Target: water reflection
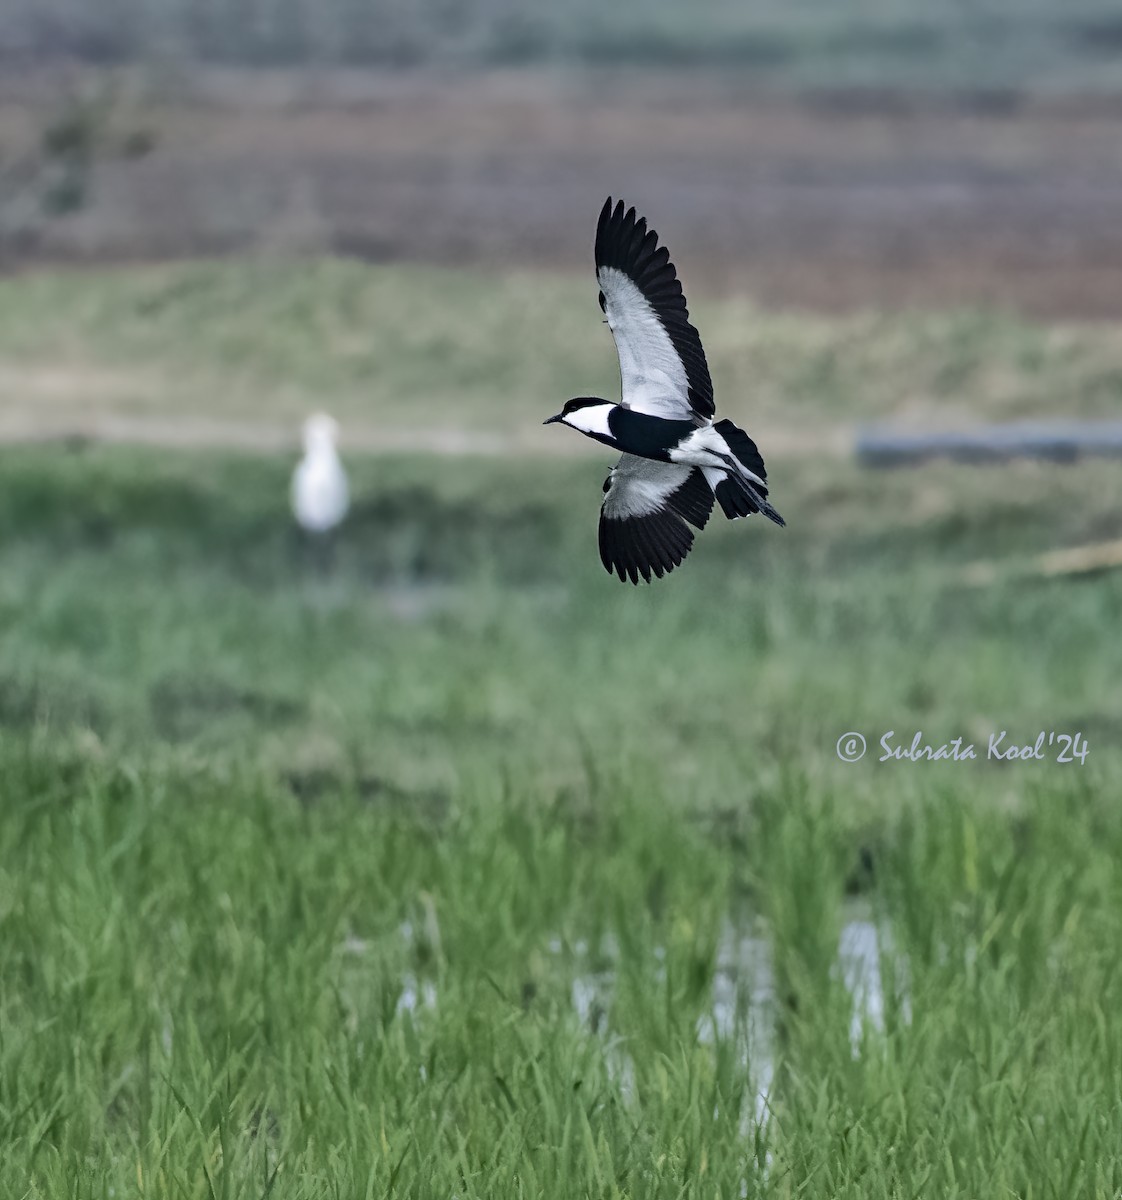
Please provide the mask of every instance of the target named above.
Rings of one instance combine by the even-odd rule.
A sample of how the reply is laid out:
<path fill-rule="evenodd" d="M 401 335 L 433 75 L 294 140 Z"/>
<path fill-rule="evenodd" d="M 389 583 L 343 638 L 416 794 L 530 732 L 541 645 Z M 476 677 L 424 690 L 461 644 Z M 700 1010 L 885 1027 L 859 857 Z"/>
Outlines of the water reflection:
<path fill-rule="evenodd" d="M 737 1060 L 752 1084 L 753 1104 L 741 1117 L 745 1137 L 767 1119 L 779 1051 L 779 1009 L 772 946 L 767 927 L 758 920 L 742 925 L 728 921 L 719 942 L 709 1005 L 697 1022 L 697 1038 L 702 1044 L 732 1046 Z M 607 1067 L 625 1095 L 634 1095 L 635 1068 L 622 1040 L 614 1035 L 611 1018 L 620 965 L 620 946 L 609 934 L 593 949 L 582 939 L 568 949 L 573 968 L 569 989 L 570 1004 L 581 1026 L 603 1041 Z M 858 1057 L 866 1030 L 882 1032 L 885 1024 L 885 996 L 881 965 L 885 955 L 893 956 L 890 938 L 864 906 L 853 905 L 839 933 L 835 969 L 852 1001 L 849 1035 L 853 1055 Z M 402 978 L 395 1011 L 414 1013 L 438 1008 L 438 990 L 435 981 L 407 972 Z M 655 947 L 652 979 L 665 980 L 665 947 Z M 363 954 L 368 947 L 358 939 L 348 938 L 342 949 L 349 954 Z M 555 936 L 547 944 L 552 957 L 567 954 L 564 940 Z M 898 999 L 905 1020 L 910 1019 L 909 999 L 902 984 Z M 410 922 L 403 922 L 400 932 L 407 944 L 413 944 L 416 934 Z M 894 978 L 905 978 L 904 965 L 892 958 Z"/>
<path fill-rule="evenodd" d="M 734 1045 L 737 1059 L 751 1080 L 754 1092 L 752 1111 L 744 1114 L 744 1133 L 766 1120 L 778 1054 L 778 1003 L 771 941 L 765 926 L 757 921 L 747 928 L 729 921 L 721 934 L 709 1008 L 698 1020 L 697 1033 L 700 1043 Z M 884 1030 L 885 998 L 881 967 L 882 954 L 892 953 L 888 937 L 864 907 L 854 904 L 840 931 L 835 968 L 852 1000 L 849 1040 L 855 1057 L 859 1054 L 865 1029 Z M 598 1036 L 606 1036 L 611 1028 L 610 1014 L 617 980 L 618 948 L 612 943 L 599 946 L 596 968 L 579 969 L 590 958 L 586 943 L 578 942 L 572 949 L 577 969 L 570 986 L 571 1005 L 582 1025 Z M 632 1075 L 633 1067 L 617 1044 L 609 1053 L 609 1069 L 619 1078 Z M 655 947 L 656 975 L 663 974 L 664 947 Z M 549 949 L 558 955 L 563 950 L 561 939 L 552 939 Z M 905 1019 L 909 1016 L 907 995 L 900 997 Z"/>

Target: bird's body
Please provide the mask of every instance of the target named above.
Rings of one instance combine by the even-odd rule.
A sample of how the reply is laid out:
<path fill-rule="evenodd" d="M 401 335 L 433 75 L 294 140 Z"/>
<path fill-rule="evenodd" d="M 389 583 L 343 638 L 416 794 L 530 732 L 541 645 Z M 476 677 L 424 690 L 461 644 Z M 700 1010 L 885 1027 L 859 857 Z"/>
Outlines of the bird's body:
<path fill-rule="evenodd" d="M 751 438 L 729 420 L 716 421 L 712 385 L 699 335 L 689 321 L 685 299 L 667 250 L 636 212 L 608 199 L 600 215 L 595 246 L 599 299 L 616 344 L 621 370 L 622 396 L 619 404 L 596 397 L 575 397 L 550 422 L 563 422 L 594 439 L 624 452 L 605 483 L 600 522 L 600 553 L 605 569 L 633 582 L 664 574 L 679 564 L 694 542 L 690 525 L 703 529 L 716 501 L 729 519 L 760 512 L 782 526 L 783 520 L 769 502 L 764 462 Z"/>
<path fill-rule="evenodd" d="M 293 474 L 291 492 L 293 514 L 301 528 L 311 535 L 326 535 L 341 523 L 349 509 L 349 491 L 347 477 L 336 450 L 337 424 L 331 417 L 315 414 L 305 422 L 303 434 L 304 454 Z"/>

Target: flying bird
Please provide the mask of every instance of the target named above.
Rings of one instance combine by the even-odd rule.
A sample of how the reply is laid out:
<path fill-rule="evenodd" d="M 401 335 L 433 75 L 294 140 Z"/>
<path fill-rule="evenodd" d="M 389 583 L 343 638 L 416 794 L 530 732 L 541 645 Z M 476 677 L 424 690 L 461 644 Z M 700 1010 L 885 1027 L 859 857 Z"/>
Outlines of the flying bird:
<path fill-rule="evenodd" d="M 342 522 L 349 508 L 349 493 L 347 477 L 336 449 L 338 426 L 334 419 L 324 414 L 314 414 L 306 420 L 303 427 L 303 441 L 304 453 L 293 474 L 291 490 L 292 509 L 297 522 L 308 534 L 326 535 Z"/>
<path fill-rule="evenodd" d="M 599 554 L 606 570 L 634 583 L 663 575 L 680 564 L 693 545 L 693 527 L 704 529 L 715 501 L 729 520 L 759 512 L 782 527 L 784 520 L 769 502 L 765 463 L 751 437 L 728 419 L 715 421 L 713 387 L 699 334 L 690 322 L 685 297 L 667 249 L 634 209 L 608 198 L 600 214 L 595 241 L 595 261 L 600 303 L 616 345 L 623 388 L 619 404 L 599 397 L 575 397 L 544 424 L 559 422 L 624 453 L 606 478 L 599 524 Z"/>

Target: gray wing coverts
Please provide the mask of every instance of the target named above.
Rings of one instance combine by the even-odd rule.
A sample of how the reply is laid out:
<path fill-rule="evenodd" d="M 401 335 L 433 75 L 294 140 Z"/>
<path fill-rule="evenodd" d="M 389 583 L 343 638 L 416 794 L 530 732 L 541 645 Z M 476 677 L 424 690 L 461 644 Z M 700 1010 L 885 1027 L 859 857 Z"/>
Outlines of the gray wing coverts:
<path fill-rule="evenodd" d="M 660 578 L 680 564 L 694 543 L 690 524 L 703 529 L 713 508 L 714 495 L 700 470 L 624 455 L 606 480 L 599 527 L 599 548 L 604 569 L 636 584 L 641 578 L 649 583 L 652 573 Z"/>
<path fill-rule="evenodd" d="M 715 410 L 711 378 L 699 334 L 691 323 L 683 290 L 666 247 L 659 246 L 657 233 L 647 228 L 646 220 L 620 201 L 613 207 L 610 196 L 600 213 L 595 243 L 595 261 L 601 289 L 600 300 L 616 338 L 624 380 L 626 404 L 629 369 L 641 368 L 640 347 L 630 348 L 626 343 L 636 323 L 641 324 L 647 315 L 627 311 L 638 299 L 630 289 L 613 288 L 613 271 L 624 275 L 638 290 L 669 344 L 665 351 L 678 359 L 678 372 L 684 372 L 684 393 L 680 398 L 681 409 L 701 419 L 711 418 Z"/>

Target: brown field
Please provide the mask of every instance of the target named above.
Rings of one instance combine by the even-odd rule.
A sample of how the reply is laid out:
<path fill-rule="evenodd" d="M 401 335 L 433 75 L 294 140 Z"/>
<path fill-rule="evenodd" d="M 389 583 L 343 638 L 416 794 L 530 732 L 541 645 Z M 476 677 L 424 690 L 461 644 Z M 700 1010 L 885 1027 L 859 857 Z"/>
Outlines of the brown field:
<path fill-rule="evenodd" d="M 128 117 L 155 135 L 154 149 L 141 159 L 114 158 L 100 168 L 93 202 L 82 214 L 53 224 L 36 253 L 66 260 L 158 259 L 252 250 L 322 250 L 371 260 L 588 269 L 595 214 L 608 192 L 638 203 L 665 236 L 692 287 L 751 296 L 765 305 L 825 309 L 996 304 L 1043 316 L 1109 317 L 1122 310 L 1122 110 L 1112 101 L 1008 103 L 989 107 L 881 96 L 789 99 L 752 94 L 729 80 L 645 73 L 610 82 L 598 75 L 503 74 L 480 77 L 208 74 L 170 102 L 133 103 Z M 7 82 L 0 98 L 0 148 L 25 142 L 36 118 L 35 90 Z"/>

